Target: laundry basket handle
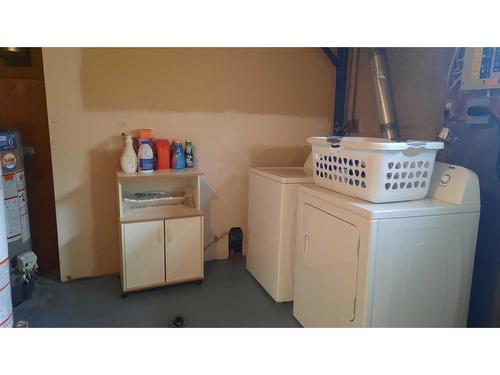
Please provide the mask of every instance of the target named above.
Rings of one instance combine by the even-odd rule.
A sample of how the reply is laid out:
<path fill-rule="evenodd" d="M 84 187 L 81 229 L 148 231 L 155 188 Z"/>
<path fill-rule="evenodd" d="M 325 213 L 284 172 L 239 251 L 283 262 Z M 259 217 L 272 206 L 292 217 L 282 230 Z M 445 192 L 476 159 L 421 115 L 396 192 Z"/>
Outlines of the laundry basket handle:
<path fill-rule="evenodd" d="M 420 141 L 406 141 L 407 145 L 411 147 L 421 147 L 426 145 L 427 143 L 428 142 Z"/>
<path fill-rule="evenodd" d="M 341 136 L 330 136 L 326 138 L 327 142 L 328 142 L 332 145 L 329 145 L 333 148 L 337 148 L 341 146 L 340 143 L 343 137 Z"/>

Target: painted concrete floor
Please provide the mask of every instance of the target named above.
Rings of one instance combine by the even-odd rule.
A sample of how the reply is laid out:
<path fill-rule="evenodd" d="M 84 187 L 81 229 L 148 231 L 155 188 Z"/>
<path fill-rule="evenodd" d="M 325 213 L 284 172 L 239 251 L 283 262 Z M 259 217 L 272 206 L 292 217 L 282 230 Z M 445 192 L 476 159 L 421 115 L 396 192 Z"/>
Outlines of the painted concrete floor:
<path fill-rule="evenodd" d="M 23 320 L 28 321 L 30 327 L 168 327 L 176 315 L 184 316 L 185 327 L 300 327 L 292 314 L 292 303 L 276 303 L 245 269 L 244 260 L 237 258 L 223 261 L 213 261 L 205 263 L 205 281 L 200 285 L 190 283 L 134 293 L 122 299 L 119 276 L 111 276 L 85 279 L 64 283 L 55 283 L 50 285 L 37 283 L 32 299 L 24 302 L 14 309 L 14 321 Z"/>

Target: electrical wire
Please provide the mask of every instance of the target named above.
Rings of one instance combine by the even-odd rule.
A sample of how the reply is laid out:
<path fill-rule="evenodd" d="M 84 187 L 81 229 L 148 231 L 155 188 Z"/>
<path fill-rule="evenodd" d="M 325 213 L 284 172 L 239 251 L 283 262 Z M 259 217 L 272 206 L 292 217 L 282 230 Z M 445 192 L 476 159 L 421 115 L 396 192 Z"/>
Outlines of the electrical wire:
<path fill-rule="evenodd" d="M 447 85 L 449 89 L 453 89 L 461 80 L 461 76 L 463 71 L 463 62 L 464 58 L 460 56 L 460 52 L 461 48 L 455 48 L 448 70 L 447 81 Z M 451 85 L 450 82 L 453 78 L 454 80 Z"/>
<path fill-rule="evenodd" d="M 498 140 L 499 144 L 500 144 L 500 120 L 496 115 L 496 114 L 490 111 L 489 110 L 489 114 L 495 123 L 497 129 L 498 135 Z M 500 145 L 499 146 L 499 148 L 497 152 L 496 167 L 496 171 L 497 179 L 500 180 Z"/>
<path fill-rule="evenodd" d="M 449 83 L 452 69 L 453 65 L 458 53 L 458 48 L 455 48 L 454 52 L 452 56 L 448 70 L 447 79 L 447 84 L 449 88 Z"/>
<path fill-rule="evenodd" d="M 449 86 L 449 89 L 451 89 L 455 87 L 461 80 L 461 77 L 459 77 L 451 84 L 453 85 Z"/>

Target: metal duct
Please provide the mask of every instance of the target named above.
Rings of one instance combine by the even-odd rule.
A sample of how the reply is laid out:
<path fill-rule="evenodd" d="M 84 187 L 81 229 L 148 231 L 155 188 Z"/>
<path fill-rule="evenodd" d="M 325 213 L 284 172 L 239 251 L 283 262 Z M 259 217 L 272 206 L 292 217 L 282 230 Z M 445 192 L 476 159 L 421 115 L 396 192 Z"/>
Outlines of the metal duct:
<path fill-rule="evenodd" d="M 391 140 L 399 140 L 399 135 L 398 126 L 394 106 L 391 87 L 389 72 L 385 50 L 384 48 L 374 48 L 369 50 L 369 54 L 372 68 L 372 73 L 375 89 L 380 125 L 380 130 L 383 136 Z"/>

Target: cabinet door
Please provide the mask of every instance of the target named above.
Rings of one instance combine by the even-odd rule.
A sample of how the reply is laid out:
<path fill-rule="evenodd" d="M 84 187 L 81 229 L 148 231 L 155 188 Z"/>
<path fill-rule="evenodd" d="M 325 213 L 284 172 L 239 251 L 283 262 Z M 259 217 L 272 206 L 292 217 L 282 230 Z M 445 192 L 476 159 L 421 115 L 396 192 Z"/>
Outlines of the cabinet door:
<path fill-rule="evenodd" d="M 166 253 L 166 282 L 172 282 L 195 278 L 203 276 L 203 266 L 202 229 L 202 217 L 190 217 L 188 218 L 171 219 L 165 221 Z"/>
<path fill-rule="evenodd" d="M 145 222 L 123 224 L 123 252 L 125 259 L 125 284 L 127 289 L 136 288 L 151 285 L 165 283 L 165 272 L 164 221 L 151 221 Z"/>
<path fill-rule="evenodd" d="M 358 259 L 359 235 L 356 227 L 336 217 L 316 208 L 306 204 L 303 208 L 301 238 L 296 254 L 295 290 L 294 297 L 294 314 L 301 323 L 307 327 L 318 326 L 322 327 L 341 326 L 343 322 L 353 321 L 355 314 L 356 283 Z"/>

